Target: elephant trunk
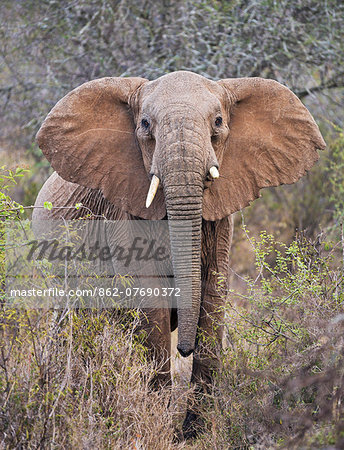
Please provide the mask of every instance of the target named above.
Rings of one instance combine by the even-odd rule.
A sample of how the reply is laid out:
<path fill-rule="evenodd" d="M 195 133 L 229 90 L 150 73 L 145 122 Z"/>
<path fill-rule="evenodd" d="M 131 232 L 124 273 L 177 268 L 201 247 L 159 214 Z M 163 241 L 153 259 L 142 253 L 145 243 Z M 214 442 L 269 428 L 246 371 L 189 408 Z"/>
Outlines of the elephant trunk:
<path fill-rule="evenodd" d="M 181 168 L 181 160 L 170 161 L 167 167 L 166 174 L 163 178 L 164 191 L 168 216 L 172 258 L 175 281 L 175 287 L 180 289 L 180 296 L 177 296 L 178 320 L 178 350 L 183 357 L 191 354 L 195 348 L 196 334 L 200 311 L 201 293 L 201 236 L 203 189 L 203 169 L 198 167 L 199 162 L 191 163 L 188 157 L 188 164 Z"/>

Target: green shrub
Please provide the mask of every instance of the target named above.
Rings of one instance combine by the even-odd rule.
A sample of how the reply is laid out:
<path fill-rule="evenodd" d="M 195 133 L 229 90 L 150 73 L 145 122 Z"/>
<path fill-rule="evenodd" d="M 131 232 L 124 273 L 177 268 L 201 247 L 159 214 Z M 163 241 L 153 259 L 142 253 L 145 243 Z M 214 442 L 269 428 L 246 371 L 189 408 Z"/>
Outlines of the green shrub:
<path fill-rule="evenodd" d="M 245 278 L 245 290 L 229 292 L 225 306 L 227 335 L 225 348 L 222 355 L 223 369 L 214 385 L 214 391 L 202 413 L 207 417 L 208 432 L 203 436 L 208 447 L 213 445 L 246 448 L 257 445 L 266 448 L 311 448 L 334 445 L 341 449 L 343 441 L 344 389 L 343 342 L 342 338 L 344 319 L 343 294 L 343 249 L 340 241 L 335 243 L 324 240 L 324 234 L 313 241 L 305 237 L 305 233 L 299 233 L 290 245 L 276 241 L 274 237 L 263 231 L 257 239 L 250 238 L 245 227 L 244 232 L 254 251 L 256 263 L 256 276 Z M 220 274 L 218 284 L 221 293 L 224 279 Z"/>

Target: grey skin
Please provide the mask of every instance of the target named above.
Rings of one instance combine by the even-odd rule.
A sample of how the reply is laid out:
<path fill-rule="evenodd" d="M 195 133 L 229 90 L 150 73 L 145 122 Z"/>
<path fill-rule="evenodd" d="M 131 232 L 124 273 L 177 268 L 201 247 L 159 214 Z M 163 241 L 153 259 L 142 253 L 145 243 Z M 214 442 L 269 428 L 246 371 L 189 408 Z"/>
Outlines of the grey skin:
<path fill-rule="evenodd" d="M 260 188 L 298 181 L 318 158 L 317 149 L 323 149 L 325 144 L 313 119 L 295 95 L 275 81 L 256 78 L 230 79 L 215 82 L 190 72 L 176 72 L 152 81 L 136 78 L 128 79 L 110 78 L 92 81 L 78 88 L 59 102 L 48 116 L 38 135 L 38 143 L 58 174 L 52 174 L 40 192 L 35 205 L 41 206 L 44 201 L 51 201 L 55 207 L 73 205 L 80 202 L 96 214 L 112 219 L 169 219 L 171 248 L 176 286 L 191 294 L 192 306 L 183 309 L 183 297 L 179 301 L 177 311 L 161 308 L 142 311 L 141 327 L 147 331 L 147 344 L 158 361 L 163 361 L 158 377 L 161 383 L 170 383 L 171 332 L 178 326 L 178 349 L 182 356 L 188 356 L 194 351 L 192 381 L 210 384 L 212 371 L 218 367 L 223 333 L 222 298 L 217 290 L 217 272 L 227 276 L 232 235 L 232 213 L 246 206 L 258 196 Z M 186 271 L 183 236 L 174 224 L 184 220 L 193 221 L 191 285 L 184 277 Z M 50 217 L 75 218 L 85 213 L 81 210 L 53 210 L 49 212 L 40 208 L 34 211 L 34 220 Z M 153 174 L 160 179 L 160 185 L 151 206 L 145 209 L 145 198 Z M 211 176 L 211 167 L 218 168 L 220 178 Z M 197 339 L 200 333 L 210 339 Z"/>

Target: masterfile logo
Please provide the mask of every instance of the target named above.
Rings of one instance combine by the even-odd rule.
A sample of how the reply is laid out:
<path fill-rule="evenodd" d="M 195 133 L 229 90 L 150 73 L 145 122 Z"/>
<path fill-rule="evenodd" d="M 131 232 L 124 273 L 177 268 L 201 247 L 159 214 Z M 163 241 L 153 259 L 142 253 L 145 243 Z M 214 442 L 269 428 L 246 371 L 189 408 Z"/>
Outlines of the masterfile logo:
<path fill-rule="evenodd" d="M 141 221 L 79 220 L 75 221 L 53 220 L 45 220 L 33 224 L 29 221 L 7 223 L 6 234 L 6 289 L 11 306 L 31 308 L 41 307 L 48 308 L 58 308 L 67 306 L 106 308 L 115 306 L 149 308 L 176 307 L 176 297 L 183 297 L 183 305 L 190 308 L 191 302 L 190 293 L 183 294 L 180 289 L 175 287 L 175 278 L 171 256 L 168 221 Z M 187 269 L 184 278 L 191 277 L 192 223 L 188 224 L 184 222 L 181 230 L 187 251 L 183 252 Z"/>

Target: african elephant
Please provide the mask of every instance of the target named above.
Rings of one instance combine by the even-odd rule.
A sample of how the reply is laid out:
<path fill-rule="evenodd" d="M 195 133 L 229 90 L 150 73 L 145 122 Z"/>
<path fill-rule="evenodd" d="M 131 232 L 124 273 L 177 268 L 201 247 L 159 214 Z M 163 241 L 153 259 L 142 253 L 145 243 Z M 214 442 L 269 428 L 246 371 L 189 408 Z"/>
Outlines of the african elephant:
<path fill-rule="evenodd" d="M 223 328 L 212 326 L 215 318 L 221 323 L 221 298 L 216 288 L 217 282 L 215 273 L 227 274 L 232 234 L 232 214 L 259 197 L 260 188 L 294 183 L 308 171 L 318 159 L 318 149 L 324 149 L 325 143 L 313 118 L 297 97 L 286 87 L 273 80 L 258 78 L 243 78 L 212 81 L 192 72 L 178 71 L 163 76 L 153 81 L 141 78 L 102 78 L 88 82 L 75 89 L 58 102 L 46 118 L 37 136 L 38 144 L 56 172 L 48 180 L 39 194 L 36 206 L 49 199 L 56 206 L 74 205 L 80 202 L 94 212 L 112 219 L 167 219 L 171 224 L 169 229 L 176 286 L 191 294 L 192 304 L 189 308 L 182 308 L 183 298 L 178 299 L 178 310 L 158 309 L 148 311 L 146 324 L 151 330 L 147 343 L 168 357 L 161 378 L 169 382 L 170 333 L 178 326 L 178 350 L 183 357 L 194 353 L 192 381 L 210 381 L 212 369 L 218 365 L 217 355 L 221 347 Z M 192 264 L 191 283 L 187 284 L 183 276 L 183 236 L 174 224 L 184 220 L 192 221 Z M 196 338 L 200 329 L 217 344 L 210 349 Z M 76 217 L 82 213 L 76 209 L 57 211 L 55 216 Z M 48 212 L 37 209 L 33 218 L 39 218 Z"/>

